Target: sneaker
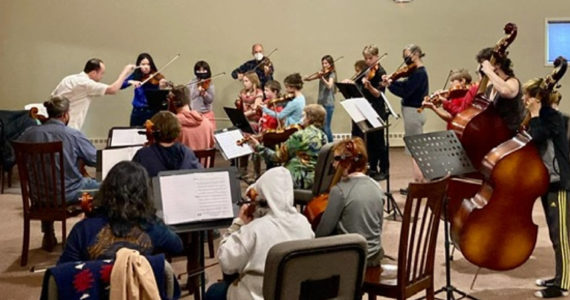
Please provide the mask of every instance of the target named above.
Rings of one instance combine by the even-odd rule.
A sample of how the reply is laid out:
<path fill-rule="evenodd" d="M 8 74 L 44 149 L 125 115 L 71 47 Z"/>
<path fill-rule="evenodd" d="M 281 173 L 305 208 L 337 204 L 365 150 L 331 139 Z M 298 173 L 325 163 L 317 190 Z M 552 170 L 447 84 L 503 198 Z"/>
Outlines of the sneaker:
<path fill-rule="evenodd" d="M 555 286 L 551 286 L 539 291 L 536 291 L 534 295 L 539 298 L 554 298 L 566 296 L 568 295 L 568 291 Z"/>
<path fill-rule="evenodd" d="M 379 172 L 381 173 L 376 173 L 372 178 L 377 181 L 382 181 L 387 179 L 388 175 L 388 174 L 384 172 Z"/>
<path fill-rule="evenodd" d="M 537 279 L 535 282 L 536 285 L 540 287 L 549 287 L 554 286 L 554 283 L 555 279 L 553 278 L 549 279 Z"/>

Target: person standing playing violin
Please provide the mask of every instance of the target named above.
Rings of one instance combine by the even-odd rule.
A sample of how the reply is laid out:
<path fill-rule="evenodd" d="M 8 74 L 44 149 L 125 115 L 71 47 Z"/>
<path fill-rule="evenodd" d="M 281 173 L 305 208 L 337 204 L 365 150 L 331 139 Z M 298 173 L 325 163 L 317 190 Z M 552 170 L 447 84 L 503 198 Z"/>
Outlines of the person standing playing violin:
<path fill-rule="evenodd" d="M 267 57 L 264 57 L 264 50 L 262 44 L 257 43 L 252 46 L 252 54 L 254 57 L 254 59 L 248 61 L 232 71 L 231 76 L 235 79 L 241 80 L 246 72 L 250 71 L 254 71 L 257 75 L 261 83 L 260 88 L 264 89 L 263 88 L 268 81 L 273 79 L 274 68 L 272 64 Z M 261 62 L 264 58 L 268 63 Z"/>
<path fill-rule="evenodd" d="M 361 92 L 381 118 L 385 120 L 387 115 L 384 101 L 380 94 L 386 89 L 380 85 L 382 76 L 386 73 L 384 69 L 379 62 L 379 51 L 377 46 L 373 45 L 366 45 L 363 50 L 362 53 L 367 69 L 361 70 L 367 74 L 361 73 L 354 78 L 360 78 L 354 82 Z M 366 140 L 367 146 L 369 169 L 367 174 L 376 180 L 385 180 L 388 176 L 387 171 L 389 167 L 389 163 L 384 134 L 384 129 L 379 130 L 368 133 L 365 139 L 364 134 L 356 124 L 352 121 L 352 137 L 359 137 Z M 345 82 L 350 82 L 353 80 L 345 80 Z M 354 68 L 357 68 L 358 61 Z"/>
<path fill-rule="evenodd" d="M 262 102 L 270 109 L 277 113 L 281 112 L 283 110 L 283 106 L 280 102 L 269 106 L 269 104 L 272 100 L 277 99 L 281 97 L 280 93 L 281 89 L 281 86 L 279 82 L 274 80 L 269 80 L 266 84 L 264 88 L 264 92 L 265 98 Z M 273 116 L 263 113 L 259 121 L 259 131 L 262 132 L 273 129 L 277 129 L 279 124 L 279 120 Z"/>
<path fill-rule="evenodd" d="M 136 62 L 137 69 L 128 77 L 124 81 L 120 89 L 124 89 L 132 85 L 134 88 L 134 96 L 132 102 L 133 107 L 130 118 L 130 126 L 140 126 L 144 125 L 145 121 L 149 119 L 159 111 L 150 107 L 149 106 L 145 95 L 145 91 L 152 90 L 158 90 L 162 86 L 166 85 L 166 80 L 163 75 L 159 74 L 154 75 L 154 77 L 141 86 L 142 82 L 146 80 L 148 77 L 157 72 L 157 68 L 150 54 L 146 53 L 142 53 L 138 55 Z"/>
<path fill-rule="evenodd" d="M 282 111 L 277 113 L 277 112 L 271 110 L 264 106 L 262 108 L 264 113 L 276 117 L 280 122 L 285 119 L 284 123 L 285 127 L 290 126 L 296 124 L 301 124 L 302 120 L 303 109 L 305 106 L 306 101 L 304 96 L 301 92 L 303 86 L 303 82 L 300 73 L 295 73 L 287 76 L 284 80 L 285 89 L 287 94 L 294 94 L 295 96 L 292 100 L 287 103 Z"/>
<path fill-rule="evenodd" d="M 391 93 L 402 98 L 401 103 L 402 115 L 404 122 L 405 136 L 417 135 L 423 133 L 423 127 L 426 119 L 424 114 L 417 111 L 422 105 L 423 98 L 428 95 L 429 88 L 428 77 L 425 67 L 421 59 L 425 54 L 418 45 L 410 44 L 403 50 L 404 68 L 409 72 L 405 72 L 408 78 L 394 82 L 389 76 L 385 75 L 382 78 L 384 86 L 387 86 Z M 423 177 L 419 168 L 412 158 L 414 181 L 419 182 L 423 181 Z M 401 193 L 405 194 L 408 191 L 402 188 Z M 406 148 L 406 153 L 410 153 Z"/>
<path fill-rule="evenodd" d="M 188 86 L 190 93 L 190 97 L 191 109 L 198 112 L 208 119 L 213 126 L 214 130 L 216 129 L 216 123 L 214 113 L 212 109 L 215 95 L 215 89 L 213 84 L 211 81 L 212 73 L 209 65 L 206 61 L 200 60 L 194 66 L 194 73 L 196 77 Z"/>
<path fill-rule="evenodd" d="M 328 142 L 333 142 L 333 135 L 331 129 L 331 123 L 334 110 L 334 99 L 336 75 L 334 61 L 333 57 L 329 55 L 326 55 L 321 58 L 322 70 L 304 78 L 305 81 L 309 81 L 319 79 L 319 87 L 317 103 L 321 105 L 325 108 L 327 114 L 324 126 L 324 130 L 327 136 Z"/>
<path fill-rule="evenodd" d="M 364 142 L 360 137 L 343 140 L 333 146 L 334 160 L 333 165 L 335 169 L 341 168 L 345 171 L 342 175 L 343 179 L 330 189 L 328 204 L 315 233 L 317 237 L 339 234 L 357 233 L 361 235 L 367 240 L 368 248 L 368 255 L 367 262 L 368 266 L 378 266 L 384 254 L 381 239 L 383 219 L 383 205 L 384 193 L 379 184 L 366 175 L 368 158 Z"/>
<path fill-rule="evenodd" d="M 570 167 L 568 143 L 565 122 L 561 113 L 552 107 L 551 99 L 559 96 L 558 91 L 550 91 L 545 88 L 545 80 L 541 78 L 530 80 L 523 85 L 523 98 L 527 109 L 531 117 L 528 131 L 539 150 L 550 175 L 550 183 L 548 192 L 540 198 L 544 209 L 549 231 L 549 235 L 555 252 L 555 276 L 551 279 L 540 279 L 536 281 L 537 286 L 546 288 L 536 292 L 535 295 L 540 298 L 552 298 L 566 296 L 570 285 L 570 251 L 569 236 L 570 222 L 568 218 L 568 199 L 570 188 Z"/>
<path fill-rule="evenodd" d="M 449 90 L 445 91 L 441 90 L 436 92 L 431 96 L 426 96 L 422 103 L 422 107 L 429 108 L 435 112 L 439 117 L 448 123 L 447 129 L 451 129 L 450 124 L 456 114 L 462 111 L 469 106 L 477 90 L 477 85 L 470 87 L 468 86 L 471 84 L 472 78 L 468 71 L 464 69 L 452 71 L 449 80 Z M 449 96 L 452 95 L 451 91 L 461 91 L 463 90 L 467 91 L 462 96 L 459 92 L 459 96 L 453 97 Z M 444 95 L 449 94 L 447 99 Z"/>

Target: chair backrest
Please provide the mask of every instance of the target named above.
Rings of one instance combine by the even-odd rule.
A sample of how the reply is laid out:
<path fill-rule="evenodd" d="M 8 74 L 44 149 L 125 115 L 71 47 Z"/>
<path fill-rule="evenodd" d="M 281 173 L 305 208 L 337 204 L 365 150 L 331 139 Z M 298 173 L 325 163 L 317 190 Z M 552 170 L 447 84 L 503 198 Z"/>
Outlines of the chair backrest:
<path fill-rule="evenodd" d="M 270 300 L 289 299 L 357 299 L 360 295 L 367 252 L 367 245 L 365 239 L 357 234 L 346 234 L 314 239 L 283 242 L 272 247 L 267 255 L 263 283 L 263 291 L 264 299 Z"/>
<path fill-rule="evenodd" d="M 401 290 L 401 294 L 406 298 L 420 291 L 433 284 L 433 274 L 436 244 L 442 206 L 446 193 L 449 175 L 439 180 L 433 181 L 429 183 L 410 183 L 404 210 L 400 238 L 398 258 L 398 266 L 397 283 Z"/>
<path fill-rule="evenodd" d="M 12 143 L 15 153 L 20 181 L 23 203 L 24 213 L 29 213 L 30 209 L 39 210 L 56 210 L 65 209 L 66 204 L 65 199 L 65 190 L 63 160 L 62 141 L 43 143 L 27 143 L 14 141 Z"/>
<path fill-rule="evenodd" d="M 212 148 L 208 149 L 194 150 L 194 153 L 204 168 L 212 168 L 214 167 L 216 151 L 216 148 Z"/>
<path fill-rule="evenodd" d="M 333 143 L 326 143 L 320 150 L 318 156 L 317 163 L 315 167 L 314 183 L 312 190 L 313 195 L 316 196 L 321 194 L 327 192 L 327 191 L 335 173 L 335 169 L 332 165 L 333 163 L 334 155 L 332 150 L 333 146 Z"/>

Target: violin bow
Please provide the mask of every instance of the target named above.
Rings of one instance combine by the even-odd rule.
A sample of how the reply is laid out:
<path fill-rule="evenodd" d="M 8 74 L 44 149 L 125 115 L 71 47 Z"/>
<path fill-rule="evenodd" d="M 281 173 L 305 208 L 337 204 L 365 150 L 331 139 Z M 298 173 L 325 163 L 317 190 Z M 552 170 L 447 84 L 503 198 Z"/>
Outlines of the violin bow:
<path fill-rule="evenodd" d="M 253 70 L 255 70 L 261 66 L 264 62 L 264 58 L 270 59 L 269 58 L 272 54 L 278 50 L 278 48 L 274 48 L 268 55 L 261 59 L 261 61 L 257 64 Z"/>
<path fill-rule="evenodd" d="M 189 81 L 186 85 L 197 84 L 199 84 L 205 81 L 214 79 L 223 75 L 226 75 L 226 72 L 221 72 L 214 75 L 209 78 L 205 79 L 193 79 Z"/>
<path fill-rule="evenodd" d="M 357 80 L 362 78 L 372 67 L 373 66 L 377 65 L 380 61 L 382 59 L 388 55 L 388 54 L 389 53 L 385 52 L 376 60 L 372 66 L 370 66 L 365 70 L 363 71 L 353 79 L 353 81 L 357 81 Z"/>
<path fill-rule="evenodd" d="M 343 59 L 345 57 L 343 56 L 339 56 L 338 58 L 333 61 L 333 63 L 335 63 Z M 319 73 L 319 71 L 318 71 L 316 72 L 315 72 L 307 76 L 307 77 L 311 77 Z"/>
<path fill-rule="evenodd" d="M 154 73 L 150 75 L 147 79 L 142 82 L 140 86 L 144 85 L 147 82 L 153 78 L 158 74 L 165 69 L 177 59 L 182 55 L 180 54 L 178 54 L 172 58 L 168 63 L 163 66 L 158 70 Z"/>

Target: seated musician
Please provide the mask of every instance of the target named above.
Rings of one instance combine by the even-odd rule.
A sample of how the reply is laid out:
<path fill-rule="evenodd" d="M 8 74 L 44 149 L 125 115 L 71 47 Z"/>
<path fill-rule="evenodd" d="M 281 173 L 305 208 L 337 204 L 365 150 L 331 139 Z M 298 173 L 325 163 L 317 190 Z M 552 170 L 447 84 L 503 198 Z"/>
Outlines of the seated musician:
<path fill-rule="evenodd" d="M 293 74 L 289 75 L 284 79 L 284 83 L 286 91 L 286 93 L 295 95 L 295 98 L 287 103 L 284 108 L 281 112 L 276 112 L 271 110 L 266 107 L 261 107 L 263 108 L 263 112 L 271 116 L 273 116 L 282 121 L 285 120 L 284 125 L 288 126 L 296 124 L 300 124 L 303 111 L 306 101 L 304 96 L 301 92 L 303 85 L 303 81 L 301 76 L 298 72 Z"/>
<path fill-rule="evenodd" d="M 522 94 L 521 83 L 515 76 L 512 67 L 512 63 L 509 58 L 502 56 L 495 57 L 495 65 L 490 64 L 490 60 L 493 55 L 493 48 L 485 48 L 480 51 L 477 56 L 477 60 L 480 64 L 480 71 L 489 78 L 489 84 L 485 93 L 488 98 L 492 101 L 498 113 L 502 118 L 509 129 L 516 131 L 524 118 L 525 111 L 522 99 Z"/>
<path fill-rule="evenodd" d="M 567 211 L 567 200 L 570 195 L 570 163 L 568 155 L 569 151 L 566 123 L 562 114 L 551 105 L 557 101 L 560 95 L 557 91 L 553 92 L 545 89 L 544 79 L 533 79 L 524 84 L 523 89 L 524 93 L 523 98 L 531 117 L 528 130 L 540 152 L 544 163 L 549 173 L 550 181 L 548 192 L 540 197 L 545 213 L 548 226 L 550 239 L 553 245 L 555 257 L 555 278 L 537 280 L 536 284 L 544 289 L 536 292 L 535 295 L 540 298 L 552 298 L 566 296 L 570 285 L 570 266 L 568 260 L 570 249 L 567 245 L 569 225 L 566 221 Z"/>
<path fill-rule="evenodd" d="M 306 217 L 297 212 L 293 205 L 293 188 L 290 174 L 288 170 L 282 167 L 275 167 L 265 173 L 252 185 L 248 189 L 248 194 L 254 190 L 257 195 L 252 199 L 256 204 L 255 211 L 249 206 L 252 204 L 246 204 L 241 207 L 239 217 L 235 219 L 222 239 L 218 251 L 218 258 L 223 274 L 239 274 L 239 278 L 232 283 L 226 282 L 215 283 L 208 289 L 205 299 L 263 299 L 262 288 L 266 257 L 270 248 L 276 244 L 291 240 L 315 238 Z"/>
<path fill-rule="evenodd" d="M 154 143 L 138 150 L 132 160 L 141 164 L 147 171 L 150 177 L 155 177 L 160 171 L 190 169 L 203 168 L 191 149 L 177 141 L 181 131 L 181 125 L 177 118 L 173 113 L 166 111 L 162 111 L 154 115 L 150 120 L 152 123 L 152 135 L 154 139 Z"/>
<path fill-rule="evenodd" d="M 284 163 L 284 165 L 290 172 L 293 179 L 294 188 L 299 189 L 308 189 L 312 188 L 314 180 L 314 174 L 318 156 L 321 147 L 327 143 L 327 138 L 322 128 L 326 116 L 326 112 L 323 107 L 317 104 L 306 105 L 303 114 L 303 129 L 294 133 L 275 151 L 263 146 L 252 135 L 250 142 L 256 152 L 261 154 L 261 156 L 274 162 Z"/>
<path fill-rule="evenodd" d="M 464 69 L 453 70 L 450 75 L 449 80 L 449 90 L 465 90 L 469 87 L 469 91 L 463 95 L 447 98 L 440 94 L 444 91 L 436 91 L 433 97 L 435 101 L 431 101 L 430 96 L 426 96 L 422 103 L 422 107 L 430 108 L 442 119 L 448 123 L 448 129 L 450 129 L 450 124 L 455 115 L 467 108 L 471 103 L 474 97 L 478 87 L 477 85 L 470 87 L 472 79 L 468 71 Z M 441 103 L 441 106 L 437 106 L 437 102 Z"/>
<path fill-rule="evenodd" d="M 94 210 L 91 216 L 80 221 L 72 228 L 63 252 L 57 264 L 73 261 L 112 259 L 120 248 L 125 247 L 137 250 L 146 255 L 161 251 L 173 254 L 183 252 L 183 246 L 180 238 L 156 217 L 150 186 L 150 180 L 146 171 L 139 163 L 123 161 L 113 167 L 107 175 L 94 199 Z"/>
<path fill-rule="evenodd" d="M 82 193 L 81 190 L 92 189 L 97 189 L 100 183 L 91 178 L 83 176 L 78 166 L 78 160 L 80 160 L 89 166 L 95 166 L 97 157 L 96 154 L 96 149 L 83 133 L 76 129 L 71 128 L 67 126 L 70 119 L 70 102 L 65 96 L 55 96 L 43 103 L 48 112 L 49 118 L 43 125 L 30 127 L 22 133 L 18 140 L 22 142 L 41 143 L 58 141 L 62 141 L 63 153 L 63 161 L 65 188 L 65 196 L 66 202 L 70 203 L 77 202 Z M 42 241 L 42 248 L 51 252 L 57 243 L 53 227 L 53 222 L 46 221 L 42 221 L 42 231 L 45 233 Z M 44 183 L 40 182 L 32 184 L 42 185 Z"/>
<path fill-rule="evenodd" d="M 206 115 L 190 109 L 188 94 L 188 88 L 182 84 L 174 87 L 168 95 L 168 99 L 176 110 L 176 115 L 181 126 L 181 132 L 178 139 L 181 143 L 194 150 L 206 149 L 214 147 L 214 137 L 213 135 L 214 129 L 212 124 Z"/>
<path fill-rule="evenodd" d="M 319 237 L 337 234 L 357 233 L 361 235 L 367 240 L 368 250 L 368 257 L 367 262 L 368 266 L 378 266 L 384 254 L 381 238 L 383 219 L 383 211 L 384 193 L 378 183 L 366 175 L 368 157 L 363 140 L 358 137 L 344 140 L 333 146 L 334 160 L 333 165 L 336 169 L 343 168 L 342 180 L 330 189 L 328 204 L 315 233 Z"/>

